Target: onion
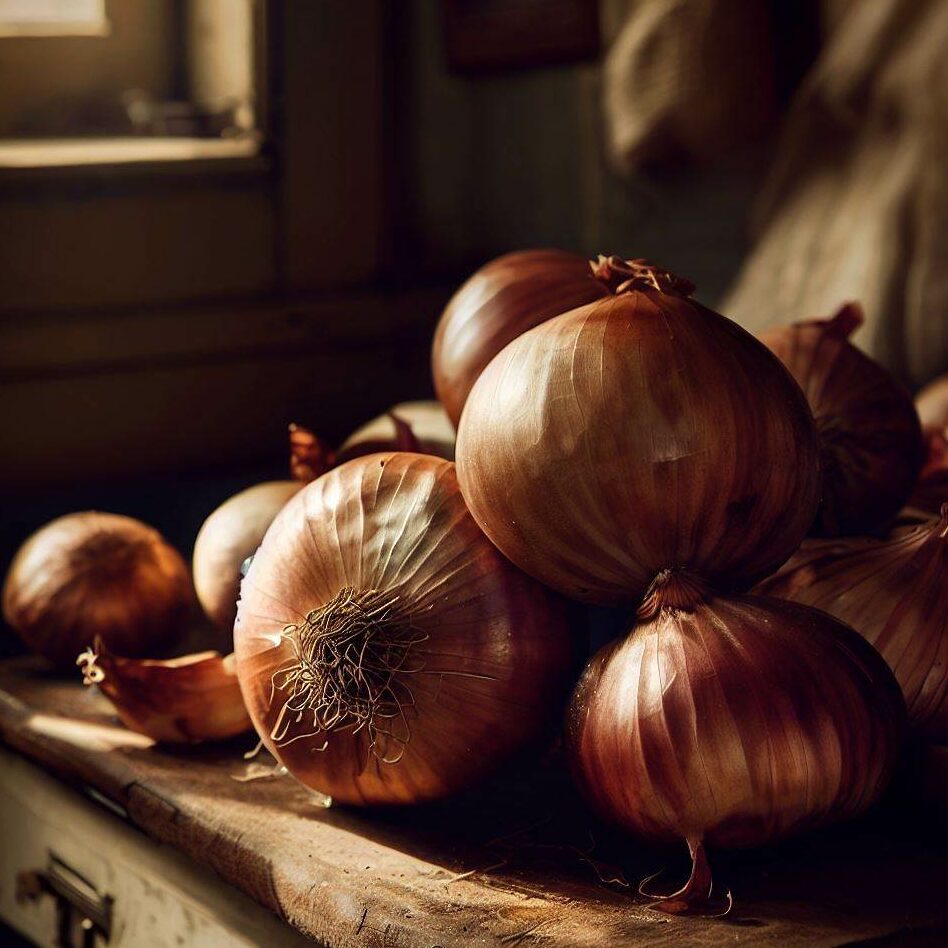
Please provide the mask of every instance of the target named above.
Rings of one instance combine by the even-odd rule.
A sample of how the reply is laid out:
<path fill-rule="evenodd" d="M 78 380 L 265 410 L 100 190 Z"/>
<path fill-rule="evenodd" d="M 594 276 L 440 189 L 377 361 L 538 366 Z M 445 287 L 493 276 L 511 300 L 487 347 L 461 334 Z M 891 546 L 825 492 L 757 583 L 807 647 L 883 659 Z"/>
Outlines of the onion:
<path fill-rule="evenodd" d="M 286 503 L 304 484 L 300 481 L 273 481 L 255 485 L 234 495 L 217 508 L 202 525 L 195 542 L 192 561 L 193 576 L 198 599 L 210 619 L 221 629 L 232 629 L 237 610 L 241 566 L 256 550 L 273 519 Z"/>
<path fill-rule="evenodd" d="M 804 391 L 815 418 L 822 452 L 823 494 L 813 532 L 829 536 L 865 534 L 886 523 L 907 500 L 918 475 L 923 455 L 920 426 L 909 393 L 887 370 L 847 341 L 863 321 L 862 308 L 854 303 L 846 303 L 831 319 L 807 321 L 771 329 L 761 334 L 760 339 L 782 360 Z"/>
<path fill-rule="evenodd" d="M 189 743 L 227 738 L 250 730 L 252 726 L 244 705 L 235 672 L 235 660 L 232 654 L 225 657 L 216 652 L 204 652 L 163 661 L 121 657 L 109 651 L 101 640 L 97 640 L 92 648 L 82 653 L 76 661 L 82 668 L 85 684 L 98 686 L 113 703 L 120 718 L 128 728 L 163 743 Z"/>
<path fill-rule="evenodd" d="M 558 249 L 517 251 L 494 259 L 475 272 L 456 292 L 443 312 L 434 337 L 432 363 L 435 389 L 453 424 L 457 426 L 467 397 L 476 379 L 494 356 L 519 335 L 554 316 L 608 295 L 609 288 L 593 274 L 587 259 Z"/>
<path fill-rule="evenodd" d="M 358 429 L 343 442 L 336 457 L 336 463 L 342 463 L 355 457 L 378 452 L 394 450 L 428 454 L 450 460 L 454 459 L 455 431 L 441 403 L 434 401 L 414 401 L 397 404 L 389 412 L 374 419 Z"/>
<path fill-rule="evenodd" d="M 712 885 L 703 845 L 740 848 L 765 844 L 810 827 L 860 814 L 879 798 L 894 768 L 906 711 L 896 684 L 881 658 L 853 631 L 820 611 L 764 597 L 712 597 L 698 579 L 668 570 L 658 577 L 640 611 L 641 621 L 628 636 L 602 648 L 590 662 L 574 694 L 568 717 L 568 746 L 574 777 L 591 806 L 608 821 L 658 842 L 686 839 L 693 859 L 692 877 L 680 891 L 659 897 L 659 908 L 675 913 L 706 909 Z"/>
<path fill-rule="evenodd" d="M 915 403 L 921 424 L 926 431 L 937 431 L 942 433 L 944 437 L 948 439 L 948 373 L 938 378 L 926 386 L 918 393 Z"/>
<path fill-rule="evenodd" d="M 922 525 L 899 530 L 889 540 L 808 541 L 779 573 L 760 584 L 759 591 L 823 609 L 854 628 L 877 649 L 890 666 L 904 693 L 913 730 L 939 741 L 948 740 L 948 504 L 943 505 L 940 516 Z"/>
<path fill-rule="evenodd" d="M 89 511 L 58 517 L 31 536 L 18 551 L 7 575 L 3 591 L 3 614 L 27 646 L 61 667 L 72 667 L 77 653 L 97 635 L 111 648 L 131 656 L 167 654 L 182 636 L 193 605 L 194 594 L 188 570 L 180 555 L 156 530 L 135 519 L 120 515 Z"/>
<path fill-rule="evenodd" d="M 558 600 L 502 558 L 479 531 L 463 504 L 452 463 L 419 454 L 391 453 L 358 458 L 324 475 L 293 498 L 272 524 L 243 582 L 235 633 L 238 677 L 254 724 L 266 748 L 301 782 L 342 802 L 358 804 L 412 803 L 441 797 L 469 786 L 539 734 L 561 708 L 573 654 L 572 641 Z"/>
<path fill-rule="evenodd" d="M 733 322 L 685 297 L 691 285 L 667 272 L 632 260 L 616 295 L 553 318 L 515 339 L 486 367 L 470 394 L 458 432 L 457 459 L 460 486 L 475 520 L 508 558 L 542 582 L 579 600 L 605 604 L 638 600 L 657 573 L 670 566 L 686 568 L 722 589 L 744 589 L 777 567 L 795 550 L 814 517 L 819 496 L 819 458 L 815 429 L 803 395 L 777 359 L 760 343 Z"/>

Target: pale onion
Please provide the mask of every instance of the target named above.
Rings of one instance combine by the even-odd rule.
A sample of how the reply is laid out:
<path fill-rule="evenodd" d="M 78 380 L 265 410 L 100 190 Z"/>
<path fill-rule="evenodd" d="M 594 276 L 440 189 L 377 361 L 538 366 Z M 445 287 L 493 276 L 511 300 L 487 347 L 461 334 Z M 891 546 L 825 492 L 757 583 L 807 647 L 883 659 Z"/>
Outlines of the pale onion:
<path fill-rule="evenodd" d="M 820 441 L 823 478 L 822 497 L 813 532 L 827 536 L 864 535 L 887 523 L 907 501 L 921 467 L 923 452 L 920 426 L 910 394 L 887 370 L 849 342 L 849 337 L 863 322 L 862 308 L 856 303 L 847 303 L 830 319 L 805 321 L 766 330 L 758 337 L 781 359 L 803 390 L 812 409 Z"/>
<path fill-rule="evenodd" d="M 393 450 L 412 451 L 454 460 L 455 431 L 441 403 L 428 400 L 398 403 L 386 413 L 361 426 L 342 443 L 336 457 L 336 464 L 367 454 Z"/>
<path fill-rule="evenodd" d="M 178 552 L 153 528 L 128 516 L 90 511 L 71 514 L 53 520 L 31 536 L 19 549 L 7 574 L 3 591 L 3 615 L 27 646 L 61 667 L 71 667 L 79 651 L 98 635 L 110 647 L 132 656 L 166 655 L 183 635 L 194 604 L 194 593 L 187 567 Z"/>
<path fill-rule="evenodd" d="M 923 524 L 897 530 L 888 540 L 867 539 L 810 541 L 775 575 L 759 585 L 758 591 L 820 608 L 847 623 L 876 648 L 892 669 L 905 697 L 912 729 L 934 740 L 948 740 L 948 502 L 939 516 Z"/>
<path fill-rule="evenodd" d="M 587 801 L 605 820 L 646 838 L 661 841 L 686 840 L 693 859 L 693 875 L 681 890 L 661 897 L 659 907 L 672 913 L 706 910 L 712 890 L 704 846 L 749 847 L 768 843 L 812 827 L 860 814 L 881 796 L 896 762 L 906 712 L 898 687 L 884 661 L 856 633 L 821 611 L 770 598 L 714 596 L 695 578 L 669 570 L 658 577 L 640 611 L 641 620 L 626 637 L 606 646 L 592 658 L 575 692 L 568 716 L 567 743 L 572 771 Z"/>
<path fill-rule="evenodd" d="M 100 639 L 91 648 L 81 654 L 75 662 L 82 668 L 85 684 L 98 686 L 114 705 L 119 718 L 130 729 L 143 734 L 158 742 L 173 743 L 190 743 L 228 738 L 250 730 L 252 725 L 243 702 L 235 671 L 234 654 L 223 657 L 218 652 L 203 652 L 163 661 L 122 657 L 108 650 Z"/>
<path fill-rule="evenodd" d="M 686 297 L 692 285 L 665 271 L 632 260 L 616 295 L 553 318 L 515 339 L 484 370 L 470 394 L 458 432 L 457 463 L 462 491 L 476 521 L 504 554 L 542 582 L 579 600 L 606 604 L 639 599 L 658 572 L 670 566 L 685 567 L 723 589 L 745 588 L 774 569 L 794 551 L 813 520 L 819 495 L 819 459 L 815 428 L 801 392 L 774 354 L 736 324 Z"/>
<path fill-rule="evenodd" d="M 541 734 L 562 708 L 574 648 L 560 601 L 504 559 L 477 529 L 460 496 L 453 464 L 435 457 L 391 452 L 355 459 L 322 476 L 292 499 L 272 524 L 243 581 L 235 634 L 238 675 L 257 733 L 276 759 L 305 784 L 342 802 L 358 804 L 410 803 L 441 797 L 469 786 Z"/>
<path fill-rule="evenodd" d="M 432 350 L 432 367 L 435 390 L 453 424 L 457 426 L 467 397 L 478 376 L 496 354 L 520 334 L 552 317 L 609 294 L 607 271 L 597 272 L 581 255 L 553 249 L 534 249 L 509 253 L 490 261 L 474 273 L 452 296 L 438 323 Z"/>

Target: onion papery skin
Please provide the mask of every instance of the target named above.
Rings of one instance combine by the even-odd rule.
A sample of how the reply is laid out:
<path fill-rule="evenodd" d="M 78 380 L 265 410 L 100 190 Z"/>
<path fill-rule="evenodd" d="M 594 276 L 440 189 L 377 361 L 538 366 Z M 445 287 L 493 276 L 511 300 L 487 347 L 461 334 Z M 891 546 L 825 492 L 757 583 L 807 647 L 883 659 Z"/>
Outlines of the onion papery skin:
<path fill-rule="evenodd" d="M 482 373 L 470 395 L 458 432 L 457 463 L 462 491 L 475 519 L 499 549 L 521 568 L 553 588 L 578 600 L 606 605 L 639 600 L 654 576 L 669 565 L 687 569 L 725 590 L 745 588 L 777 567 L 795 550 L 812 522 L 819 496 L 819 459 L 815 428 L 803 395 L 778 360 L 759 342 L 728 319 L 680 295 L 638 288 L 563 314 L 520 336 L 506 347 Z"/>
<path fill-rule="evenodd" d="M 820 438 L 823 476 L 822 498 L 812 532 L 822 536 L 865 535 L 886 524 L 907 501 L 921 468 L 923 453 L 921 430 L 910 394 L 889 372 L 847 340 L 863 320 L 860 307 L 847 303 L 832 319 L 807 321 L 771 329 L 758 337 L 782 360 L 803 390 L 812 410 Z"/>
<path fill-rule="evenodd" d="M 233 654 L 222 657 L 218 652 L 204 652 L 163 661 L 122 657 L 110 652 L 99 640 L 89 652 L 81 654 L 76 663 L 82 665 L 86 684 L 96 684 L 115 706 L 118 716 L 129 729 L 145 735 L 160 743 L 195 743 L 229 738 L 251 730 L 252 724 L 245 708 L 236 674 L 236 662 Z"/>
<path fill-rule="evenodd" d="M 948 501 L 948 434 L 937 430 L 929 429 L 926 433 L 927 456 L 910 500 L 910 505 L 931 513 L 937 513 L 943 504 Z"/>
<path fill-rule="evenodd" d="M 649 839 L 729 847 L 759 846 L 825 823 L 857 816 L 881 796 L 895 765 L 904 728 L 905 704 L 890 671 L 873 649 L 853 631 L 820 611 L 761 596 L 713 597 L 689 609 L 661 608 L 654 617 L 635 626 L 628 636 L 604 647 L 589 663 L 575 691 L 567 719 L 567 744 L 574 778 L 590 805 L 606 820 Z"/>
<path fill-rule="evenodd" d="M 387 413 L 376 418 L 359 428 L 343 442 L 336 456 L 336 463 L 343 463 L 354 458 L 374 453 L 410 449 L 399 444 L 399 433 L 393 415 L 408 426 L 415 443 L 411 447 L 415 452 L 427 454 L 453 461 L 455 445 L 455 430 L 443 406 L 432 399 L 395 404 Z"/>
<path fill-rule="evenodd" d="M 481 534 L 462 501 L 453 464 L 433 457 L 399 452 L 358 458 L 324 475 L 293 498 L 272 524 L 243 582 L 235 633 L 238 674 L 248 709 L 263 743 L 298 780 L 344 804 L 406 804 L 439 798 L 468 787 L 534 739 L 561 713 L 568 690 L 575 648 L 561 601 L 506 561 Z M 289 693 L 279 669 L 302 667 L 285 629 L 300 630 L 317 611 L 333 608 L 349 588 L 359 597 L 370 593 L 392 599 L 414 641 L 399 654 L 401 665 L 392 682 L 406 718 L 372 721 L 380 729 L 406 728 L 391 739 L 377 733 L 374 751 L 369 727 L 357 730 L 351 718 L 321 731 L 308 711 L 298 721 L 281 712 Z M 367 650 L 373 642 L 360 636 L 357 649 Z M 388 636 L 391 625 L 383 622 L 380 634 Z M 344 691 L 349 705 L 355 704 L 351 691 Z"/>
<path fill-rule="evenodd" d="M 275 516 L 303 486 L 299 480 L 263 482 L 241 491 L 220 505 L 205 521 L 196 538 L 192 559 L 194 583 L 199 602 L 212 622 L 221 629 L 231 630 L 236 617 L 242 566 L 246 559 L 254 554 Z"/>
<path fill-rule="evenodd" d="M 758 591 L 822 609 L 850 625 L 873 645 L 889 664 L 905 696 L 912 730 L 932 740 L 948 741 L 948 504 L 940 515 L 927 523 L 897 530 L 890 539 L 808 540 L 778 573 L 759 585 Z"/>
<path fill-rule="evenodd" d="M 944 438 L 948 438 L 948 375 L 943 375 L 924 387 L 916 397 L 915 404 L 923 430 L 940 432 Z"/>
<path fill-rule="evenodd" d="M 153 528 L 133 518 L 115 514 L 88 511 L 66 515 L 52 521 L 32 535 L 19 549 L 7 574 L 3 591 L 3 616 L 27 646 L 63 669 L 74 668 L 76 655 L 98 635 L 111 648 L 129 656 L 168 655 L 183 635 L 194 607 L 194 592 L 189 572 L 179 553 Z"/>
<path fill-rule="evenodd" d="M 556 249 L 534 249 L 510 253 L 494 259 L 479 269 L 456 291 L 442 314 L 435 333 L 432 354 L 432 367 L 435 390 L 453 424 L 458 425 L 465 402 L 477 378 L 494 356 L 519 335 L 550 318 L 610 294 L 608 287 L 594 277 L 589 261 L 579 255 Z"/>

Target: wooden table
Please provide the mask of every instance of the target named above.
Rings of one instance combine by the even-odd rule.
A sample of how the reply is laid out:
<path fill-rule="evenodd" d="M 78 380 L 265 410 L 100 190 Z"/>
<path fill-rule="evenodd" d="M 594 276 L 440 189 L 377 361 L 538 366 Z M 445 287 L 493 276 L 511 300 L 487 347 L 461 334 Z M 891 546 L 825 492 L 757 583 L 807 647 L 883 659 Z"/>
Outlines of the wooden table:
<path fill-rule="evenodd" d="M 634 892 L 637 879 L 666 865 L 670 871 L 684 871 L 678 854 L 661 853 L 591 822 L 556 761 L 534 764 L 529 772 L 507 772 L 477 791 L 449 803 L 408 810 L 369 812 L 322 806 L 318 798 L 287 776 L 241 779 L 267 768 L 242 758 L 252 738 L 212 747 L 161 750 L 118 724 L 106 699 L 73 681 L 51 677 L 34 658 L 0 662 L 0 740 L 79 791 L 93 795 L 141 831 L 214 872 L 303 934 L 329 946 L 508 946 L 737 945 L 948 944 L 948 860 L 944 839 L 922 821 L 907 818 L 903 800 L 859 824 L 830 829 L 765 851 L 712 855 L 717 881 L 734 892 L 734 910 L 724 919 L 673 918 L 654 911 Z"/>

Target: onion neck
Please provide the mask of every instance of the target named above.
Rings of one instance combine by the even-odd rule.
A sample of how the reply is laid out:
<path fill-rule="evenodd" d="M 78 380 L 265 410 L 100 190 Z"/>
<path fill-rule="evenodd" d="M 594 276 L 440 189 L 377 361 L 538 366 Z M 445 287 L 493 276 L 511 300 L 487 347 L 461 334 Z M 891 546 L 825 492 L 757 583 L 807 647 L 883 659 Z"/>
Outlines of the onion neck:
<path fill-rule="evenodd" d="M 643 258 L 625 260 L 616 255 L 607 256 L 600 254 L 596 261 L 590 261 L 590 267 L 594 277 L 616 295 L 642 290 L 652 290 L 671 295 L 687 298 L 694 292 L 696 286 L 688 280 L 668 270 L 652 264 Z"/>
<path fill-rule="evenodd" d="M 281 702 L 269 737 L 280 747 L 300 738 L 322 736 L 324 750 L 332 733 L 342 729 L 366 732 L 369 752 L 382 762 L 393 763 L 400 759 L 411 739 L 408 715 L 415 702 L 405 679 L 422 670 L 423 664 L 413 652 L 415 646 L 428 637 L 412 625 L 409 606 L 395 593 L 345 587 L 331 600 L 309 613 L 301 623 L 284 627 L 282 637 L 292 650 L 293 658 L 274 675 L 272 703 Z"/>
<path fill-rule="evenodd" d="M 328 471 L 335 465 L 335 455 L 313 432 L 292 422 L 289 426 L 289 437 L 290 455 L 289 464 L 292 479 L 304 484 L 309 483 Z"/>
<path fill-rule="evenodd" d="M 711 594 L 709 586 L 702 578 L 682 569 L 670 568 L 661 571 L 651 583 L 637 612 L 637 619 L 647 620 L 652 618 L 664 609 L 688 612 L 692 612 L 702 603 L 708 600 Z"/>

